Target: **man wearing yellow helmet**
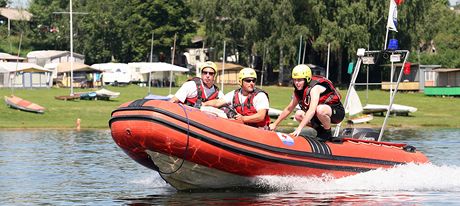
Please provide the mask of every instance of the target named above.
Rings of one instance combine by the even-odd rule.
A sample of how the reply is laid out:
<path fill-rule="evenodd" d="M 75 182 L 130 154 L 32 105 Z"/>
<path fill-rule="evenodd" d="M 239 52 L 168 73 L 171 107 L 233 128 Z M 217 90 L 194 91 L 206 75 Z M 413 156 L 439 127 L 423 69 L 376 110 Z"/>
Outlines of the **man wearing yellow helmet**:
<path fill-rule="evenodd" d="M 184 83 L 170 100 L 170 102 L 176 103 L 181 102 L 193 107 L 200 108 L 202 103 L 214 99 L 223 98 L 224 95 L 214 83 L 217 72 L 217 65 L 210 61 L 208 61 L 200 65 L 201 78 L 197 77 L 192 78 L 191 80 Z"/>
<path fill-rule="evenodd" d="M 255 87 L 257 76 L 255 70 L 251 68 L 244 68 L 239 72 L 238 79 L 241 88 L 232 91 L 226 94 L 223 99 L 209 101 L 203 104 L 207 106 L 220 107 L 225 105 L 229 105 L 235 109 L 237 113 L 234 119 L 241 121 L 245 124 L 256 127 L 269 129 L 267 128 L 270 123 L 270 117 L 268 116 L 269 102 L 267 93 Z"/>
<path fill-rule="evenodd" d="M 292 74 L 294 90 L 294 94 L 288 106 L 283 111 L 274 123 L 270 124 L 270 129 L 275 130 L 279 123 L 289 115 L 293 111 L 298 103 L 302 110 L 298 110 L 295 115 L 295 119 L 301 123 L 291 135 L 298 136 L 302 129 L 308 124 L 314 128 L 317 132 L 317 136 L 320 140 L 325 141 L 332 139 L 331 127 L 331 123 L 338 123 L 342 121 L 345 115 L 344 109 L 342 104 L 340 101 L 340 95 L 333 85 L 331 81 L 321 76 L 313 76 L 310 68 L 304 64 L 300 64 L 293 68 Z"/>

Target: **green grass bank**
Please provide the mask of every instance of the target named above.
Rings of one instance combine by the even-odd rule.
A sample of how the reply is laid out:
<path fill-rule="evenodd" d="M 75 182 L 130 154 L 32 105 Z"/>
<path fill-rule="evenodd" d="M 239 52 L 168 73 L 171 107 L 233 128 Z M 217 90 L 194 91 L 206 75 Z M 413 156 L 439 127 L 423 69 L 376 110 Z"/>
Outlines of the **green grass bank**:
<path fill-rule="evenodd" d="M 46 108 L 45 114 L 39 114 L 24 112 L 7 107 L 4 102 L 0 107 L 0 128 L 6 129 L 9 128 L 75 128 L 77 118 L 81 120 L 81 129 L 89 129 L 94 128 L 107 130 L 111 112 L 124 102 L 142 98 L 148 94 L 148 87 L 140 87 L 136 85 L 130 85 L 125 87 L 105 87 L 112 91 L 121 92 L 120 97 L 110 101 L 89 101 L 85 100 L 67 101 L 57 100 L 53 97 L 61 95 L 67 95 L 71 92 L 69 88 L 22 89 L 16 89 L 12 90 L 8 88 L 0 89 L 0 93 L 2 97 L 12 94 L 36 103 Z M 418 111 L 407 116 L 392 116 L 388 122 L 388 127 L 403 127 L 407 128 L 420 127 L 460 128 L 460 109 L 457 108 L 460 103 L 460 98 L 444 97 L 432 97 L 426 96 L 422 93 L 401 93 L 396 94 L 395 103 L 416 107 Z M 292 87 L 265 86 L 262 88 L 269 93 L 271 107 L 279 109 L 282 109 L 289 103 L 292 92 Z M 375 104 L 388 104 L 389 100 L 389 91 L 373 90 L 367 91 L 357 91 L 364 106 L 366 103 Z M 380 116 L 375 116 L 371 122 L 364 124 L 364 126 L 377 127 L 382 124 L 384 117 Z M 165 95 L 169 94 L 169 88 L 160 88 L 152 87 L 151 92 L 158 95 Z M 296 126 L 298 124 L 291 120 L 284 120 L 281 126 L 288 127 Z M 225 93 L 238 87 L 235 85 L 225 85 Z M 82 89 L 76 88 L 75 92 L 93 91 L 89 89 Z M 344 98 L 346 94 L 346 90 L 339 90 Z M 172 88 L 174 94 L 178 87 Z"/>

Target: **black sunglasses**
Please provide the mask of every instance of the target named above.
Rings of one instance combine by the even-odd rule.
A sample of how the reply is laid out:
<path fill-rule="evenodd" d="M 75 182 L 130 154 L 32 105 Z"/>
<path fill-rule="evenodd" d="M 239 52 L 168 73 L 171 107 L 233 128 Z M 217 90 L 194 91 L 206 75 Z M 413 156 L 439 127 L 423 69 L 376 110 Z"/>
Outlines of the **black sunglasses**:
<path fill-rule="evenodd" d="M 256 81 L 256 79 L 244 79 L 243 81 L 247 83 L 253 82 L 254 84 Z"/>
<path fill-rule="evenodd" d="M 203 71 L 202 74 L 205 75 L 207 74 L 212 76 L 216 73 L 215 72 L 211 72 Z"/>

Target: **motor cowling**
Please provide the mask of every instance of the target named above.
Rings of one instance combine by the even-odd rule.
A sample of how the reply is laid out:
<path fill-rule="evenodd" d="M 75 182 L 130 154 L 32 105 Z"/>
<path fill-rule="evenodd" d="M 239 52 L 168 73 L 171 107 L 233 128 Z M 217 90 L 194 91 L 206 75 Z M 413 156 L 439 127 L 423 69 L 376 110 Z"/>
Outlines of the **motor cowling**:
<path fill-rule="evenodd" d="M 375 131 L 374 129 L 368 128 L 344 128 L 341 133 L 340 136 L 342 138 L 351 138 L 355 139 L 368 140 L 377 141 L 379 137 L 379 132 Z"/>

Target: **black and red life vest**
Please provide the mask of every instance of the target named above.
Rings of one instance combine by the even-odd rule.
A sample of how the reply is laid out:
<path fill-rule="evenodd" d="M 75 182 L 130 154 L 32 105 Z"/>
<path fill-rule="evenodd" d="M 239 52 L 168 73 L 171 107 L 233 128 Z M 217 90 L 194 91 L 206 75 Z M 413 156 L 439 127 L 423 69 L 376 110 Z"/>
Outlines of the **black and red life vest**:
<path fill-rule="evenodd" d="M 326 90 L 320 94 L 318 105 L 321 104 L 333 105 L 339 103 L 340 103 L 341 96 L 340 95 L 338 91 L 336 90 L 331 81 L 321 76 L 318 76 L 314 75 L 311 80 L 309 84 L 305 88 L 302 96 L 299 96 L 299 93 L 294 92 L 296 97 L 299 102 L 299 105 L 303 111 L 307 111 L 309 107 L 311 96 L 310 98 L 310 93 L 312 88 L 317 85 L 320 85 L 326 88 Z"/>
<path fill-rule="evenodd" d="M 254 87 L 254 91 L 247 96 L 246 100 L 242 103 L 240 101 L 239 95 L 241 88 L 236 90 L 235 90 L 232 103 L 235 110 L 240 114 L 244 116 L 249 116 L 257 113 L 257 111 L 253 103 L 254 97 L 260 92 L 262 92 L 266 94 L 268 99 L 268 94 L 264 91 Z M 255 127 L 264 127 L 269 125 L 270 123 L 270 118 L 268 114 L 268 109 L 267 112 L 265 116 L 265 119 L 260 122 L 256 123 L 244 123 L 246 124 Z"/>
<path fill-rule="evenodd" d="M 197 96 L 193 98 L 186 98 L 185 100 L 185 104 L 190 106 L 198 108 L 201 107 L 201 103 L 204 102 L 215 99 L 218 99 L 219 92 L 219 88 L 215 85 L 212 85 L 215 87 L 215 91 L 210 95 L 206 98 L 206 96 L 202 82 L 201 78 L 197 77 L 195 77 L 188 81 L 194 81 L 196 85 L 197 89 Z"/>

